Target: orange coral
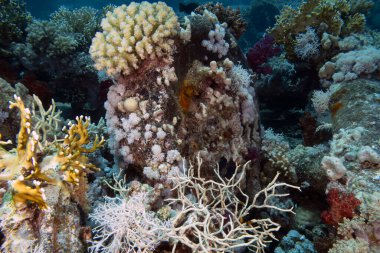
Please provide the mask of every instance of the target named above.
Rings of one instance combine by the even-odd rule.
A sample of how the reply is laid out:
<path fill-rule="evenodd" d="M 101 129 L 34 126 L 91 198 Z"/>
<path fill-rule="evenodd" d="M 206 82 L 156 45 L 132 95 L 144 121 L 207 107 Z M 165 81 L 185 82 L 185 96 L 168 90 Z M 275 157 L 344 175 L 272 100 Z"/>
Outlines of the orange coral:
<path fill-rule="evenodd" d="M 193 85 L 189 84 L 188 80 L 184 80 L 184 84 L 181 86 L 179 94 L 179 103 L 184 112 L 188 112 L 188 111 L 190 107 L 192 98 L 195 94 L 195 89 Z"/>
<path fill-rule="evenodd" d="M 335 115 L 338 111 L 339 110 L 343 107 L 343 103 L 339 101 L 340 102 L 337 102 L 331 105 L 330 109 L 331 111 L 332 116 L 336 116 Z"/>

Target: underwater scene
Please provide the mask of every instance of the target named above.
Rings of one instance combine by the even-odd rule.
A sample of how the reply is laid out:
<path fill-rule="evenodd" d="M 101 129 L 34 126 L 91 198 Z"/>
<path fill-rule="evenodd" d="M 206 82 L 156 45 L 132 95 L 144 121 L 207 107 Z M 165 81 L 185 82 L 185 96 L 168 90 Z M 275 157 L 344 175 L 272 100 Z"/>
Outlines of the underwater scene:
<path fill-rule="evenodd" d="M 0 252 L 5 253 L 362 253 L 380 253 L 380 0 L 226 0 L 222 1 L 186 0 L 153 1 L 99 0 L 0 0 Z"/>

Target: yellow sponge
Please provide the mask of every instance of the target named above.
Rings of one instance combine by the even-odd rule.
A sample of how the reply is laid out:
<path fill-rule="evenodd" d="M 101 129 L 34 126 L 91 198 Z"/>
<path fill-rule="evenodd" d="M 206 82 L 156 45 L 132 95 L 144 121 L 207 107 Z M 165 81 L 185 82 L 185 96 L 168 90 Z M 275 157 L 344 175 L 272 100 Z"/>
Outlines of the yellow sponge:
<path fill-rule="evenodd" d="M 95 67 L 99 70 L 105 70 L 110 77 L 118 74 L 129 75 L 134 69 L 138 69 L 144 61 L 151 59 L 169 57 L 172 55 L 175 49 L 174 44 L 174 39 L 177 35 L 179 28 L 178 18 L 172 9 L 163 2 L 151 3 L 144 1 L 140 3 L 131 2 L 128 6 L 123 5 L 114 9 L 113 12 L 108 12 L 101 23 L 103 32 L 98 32 L 93 39 L 90 49 L 90 53 L 95 62 Z"/>

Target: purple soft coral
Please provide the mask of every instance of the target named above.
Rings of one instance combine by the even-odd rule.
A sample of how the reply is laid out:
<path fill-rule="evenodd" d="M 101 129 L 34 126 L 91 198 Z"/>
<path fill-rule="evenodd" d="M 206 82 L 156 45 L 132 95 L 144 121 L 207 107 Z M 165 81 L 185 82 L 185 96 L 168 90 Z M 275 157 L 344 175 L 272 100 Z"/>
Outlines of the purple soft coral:
<path fill-rule="evenodd" d="M 281 50 L 280 48 L 274 45 L 274 39 L 273 37 L 269 35 L 265 35 L 262 39 L 255 43 L 252 48 L 251 47 L 247 55 L 247 59 L 250 66 L 254 72 L 259 73 L 265 74 L 269 74 L 272 72 L 272 68 L 265 63 L 269 60 L 268 59 L 279 54 Z"/>

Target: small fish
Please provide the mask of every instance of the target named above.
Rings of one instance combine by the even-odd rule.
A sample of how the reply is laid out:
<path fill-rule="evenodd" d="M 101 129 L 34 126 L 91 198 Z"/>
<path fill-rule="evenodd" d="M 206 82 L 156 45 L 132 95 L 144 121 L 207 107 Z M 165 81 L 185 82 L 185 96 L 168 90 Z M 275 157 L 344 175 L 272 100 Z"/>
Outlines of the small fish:
<path fill-rule="evenodd" d="M 188 14 L 189 14 L 196 9 L 199 5 L 198 3 L 191 2 L 186 4 L 184 3 L 179 3 L 179 10 L 180 12 L 184 12 Z"/>

